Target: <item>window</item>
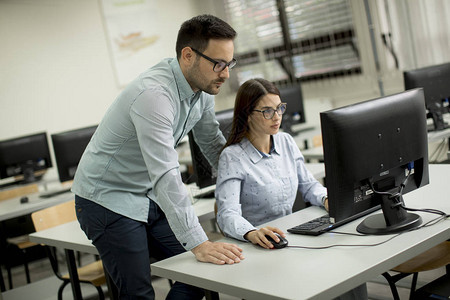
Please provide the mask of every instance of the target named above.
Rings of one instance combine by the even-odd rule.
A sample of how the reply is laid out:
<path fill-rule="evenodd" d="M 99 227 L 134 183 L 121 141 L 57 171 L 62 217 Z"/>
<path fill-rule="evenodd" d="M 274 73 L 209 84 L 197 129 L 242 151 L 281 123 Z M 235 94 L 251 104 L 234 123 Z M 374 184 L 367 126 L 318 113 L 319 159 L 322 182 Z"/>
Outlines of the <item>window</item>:
<path fill-rule="evenodd" d="M 312 80 L 333 76 L 339 76 L 361 72 L 361 65 L 359 55 L 356 46 L 356 38 L 353 28 L 352 12 L 348 0 L 311 1 L 307 0 L 224 0 L 226 13 L 230 24 L 239 32 L 235 42 L 235 55 L 238 60 L 236 71 L 239 84 L 250 78 L 263 77 L 276 83 Z"/>

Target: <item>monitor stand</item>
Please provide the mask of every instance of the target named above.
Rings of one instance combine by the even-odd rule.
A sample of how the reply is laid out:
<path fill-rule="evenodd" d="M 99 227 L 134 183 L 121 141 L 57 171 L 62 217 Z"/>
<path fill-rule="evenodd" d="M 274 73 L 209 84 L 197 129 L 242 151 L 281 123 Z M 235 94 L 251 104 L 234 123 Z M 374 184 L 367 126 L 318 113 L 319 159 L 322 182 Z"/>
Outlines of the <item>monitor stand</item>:
<path fill-rule="evenodd" d="M 24 178 L 22 182 L 25 183 L 31 183 L 37 181 L 38 181 L 34 173 L 34 168 L 32 167 L 22 167 L 23 173 Z"/>
<path fill-rule="evenodd" d="M 449 128 L 449 124 L 448 123 L 444 121 L 443 113 L 439 110 L 433 110 L 435 111 L 431 111 L 427 114 L 427 118 L 431 118 L 433 121 L 433 127 L 429 128 L 426 129 L 429 131 L 438 131 L 443 130 Z"/>
<path fill-rule="evenodd" d="M 382 206 L 383 213 L 370 216 L 364 219 L 357 227 L 357 231 L 364 234 L 383 235 L 401 232 L 415 228 L 422 224 L 422 218 L 416 214 L 407 212 L 399 205 L 404 203 L 401 194 L 393 197 L 389 195 L 380 195 L 382 202 L 381 206 Z"/>

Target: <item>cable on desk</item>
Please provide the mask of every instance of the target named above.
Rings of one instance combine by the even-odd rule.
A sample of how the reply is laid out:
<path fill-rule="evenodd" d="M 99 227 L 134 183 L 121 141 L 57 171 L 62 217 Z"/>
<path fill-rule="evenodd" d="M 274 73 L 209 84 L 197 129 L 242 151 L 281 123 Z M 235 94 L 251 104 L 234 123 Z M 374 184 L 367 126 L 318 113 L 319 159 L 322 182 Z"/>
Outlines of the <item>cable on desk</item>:
<path fill-rule="evenodd" d="M 391 240 L 405 233 L 434 225 L 443 220 L 444 220 L 450 216 L 446 214 L 443 215 L 439 213 L 439 216 L 427 222 L 416 228 L 413 228 L 396 234 L 385 240 L 381 242 L 370 244 L 335 244 L 324 246 L 317 247 L 289 245 L 287 247 L 293 248 L 310 249 L 315 249 L 319 250 L 322 249 L 326 249 L 334 247 L 371 247 L 380 245 L 386 243 Z M 333 231 L 327 231 L 326 233 L 330 234 L 330 233 L 346 235 L 359 236 L 374 236 L 372 235 L 343 232 Z M 418 211 L 422 211 L 429 212 L 424 210 L 415 210 Z M 436 211 L 443 213 L 437 209 Z"/>
<path fill-rule="evenodd" d="M 385 243 L 393 239 L 403 233 L 399 233 L 381 242 L 370 244 L 335 244 L 324 246 L 315 247 L 311 246 L 304 246 L 288 245 L 287 247 L 293 248 L 312 249 L 326 249 L 336 247 L 368 247 L 377 246 Z M 347 234 L 349 233 L 333 232 L 336 233 L 343 234 Z M 352 235 L 354 234 L 349 234 Z"/>

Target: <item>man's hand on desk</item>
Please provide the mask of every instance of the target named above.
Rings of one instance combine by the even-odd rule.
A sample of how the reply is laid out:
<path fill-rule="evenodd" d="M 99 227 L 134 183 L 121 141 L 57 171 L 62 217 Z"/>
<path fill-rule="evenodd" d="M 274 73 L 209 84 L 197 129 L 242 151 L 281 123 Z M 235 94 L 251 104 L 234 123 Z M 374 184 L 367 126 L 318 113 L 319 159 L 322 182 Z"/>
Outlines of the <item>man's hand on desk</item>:
<path fill-rule="evenodd" d="M 242 249 L 236 245 L 228 243 L 206 241 L 191 250 L 195 255 L 197 260 L 203 262 L 207 262 L 217 264 L 231 264 L 238 263 L 245 258 L 242 254 Z"/>

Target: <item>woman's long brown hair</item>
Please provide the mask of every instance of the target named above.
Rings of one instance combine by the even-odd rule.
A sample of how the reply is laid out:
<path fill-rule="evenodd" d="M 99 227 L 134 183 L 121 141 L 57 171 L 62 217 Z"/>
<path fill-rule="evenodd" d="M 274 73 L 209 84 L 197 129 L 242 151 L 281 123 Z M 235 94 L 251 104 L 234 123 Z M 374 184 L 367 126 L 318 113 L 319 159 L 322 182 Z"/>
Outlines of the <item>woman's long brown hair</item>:
<path fill-rule="evenodd" d="M 249 79 L 241 85 L 236 95 L 232 127 L 229 137 L 224 147 L 225 148 L 229 146 L 240 142 L 246 135 L 249 129 L 248 122 L 248 118 L 255 108 L 260 98 L 268 94 L 280 95 L 278 88 L 270 81 L 261 78 Z"/>

